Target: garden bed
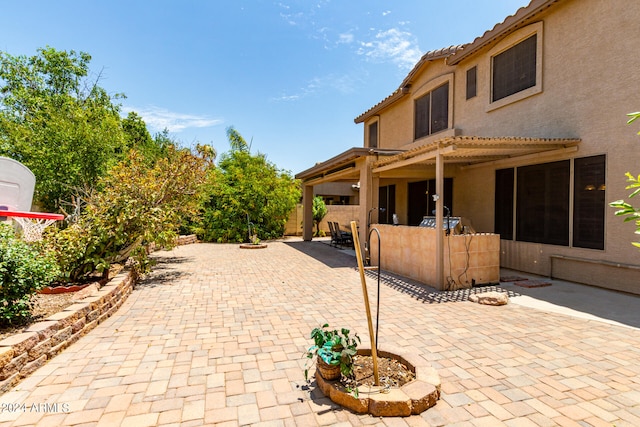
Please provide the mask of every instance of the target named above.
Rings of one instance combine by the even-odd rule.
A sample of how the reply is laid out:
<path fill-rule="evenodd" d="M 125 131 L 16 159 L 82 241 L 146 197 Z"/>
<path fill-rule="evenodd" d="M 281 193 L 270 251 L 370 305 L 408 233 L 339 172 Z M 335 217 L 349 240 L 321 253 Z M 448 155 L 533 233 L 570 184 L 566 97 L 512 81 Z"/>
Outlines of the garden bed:
<path fill-rule="evenodd" d="M 112 315 L 120 307 L 132 290 L 135 280 L 135 275 L 130 269 L 120 273 L 104 286 L 82 300 L 71 300 L 72 304 L 58 310 L 62 306 L 56 306 L 55 299 L 64 300 L 63 294 L 38 296 L 43 302 L 42 307 L 43 311 L 42 320 L 22 327 L 0 341 L 0 394 L 6 392 L 45 363 Z M 57 311 L 47 317 L 43 316 L 47 310 Z"/>
<path fill-rule="evenodd" d="M 36 294 L 32 299 L 32 308 L 30 318 L 20 324 L 11 326 L 7 326 L 0 328 L 0 341 L 10 336 L 20 333 L 31 325 L 63 310 L 74 303 L 74 293 L 62 293 L 60 294 Z"/>
<path fill-rule="evenodd" d="M 424 359 L 411 355 L 394 353 L 379 349 L 377 353 L 380 358 L 392 359 L 398 363 L 387 364 L 390 369 L 402 368 L 398 372 L 411 372 L 415 377 L 402 385 L 395 386 L 387 385 L 374 386 L 370 385 L 358 385 L 358 391 L 355 395 L 351 384 L 348 389 L 338 380 L 332 381 L 326 380 L 316 371 L 316 384 L 322 393 L 336 403 L 357 413 L 368 413 L 376 417 L 417 415 L 435 405 L 440 396 L 440 390 L 441 386 L 439 376 L 434 368 Z M 367 357 L 371 356 L 371 349 L 358 349 L 358 355 Z M 364 371 L 369 371 L 360 361 Z"/>

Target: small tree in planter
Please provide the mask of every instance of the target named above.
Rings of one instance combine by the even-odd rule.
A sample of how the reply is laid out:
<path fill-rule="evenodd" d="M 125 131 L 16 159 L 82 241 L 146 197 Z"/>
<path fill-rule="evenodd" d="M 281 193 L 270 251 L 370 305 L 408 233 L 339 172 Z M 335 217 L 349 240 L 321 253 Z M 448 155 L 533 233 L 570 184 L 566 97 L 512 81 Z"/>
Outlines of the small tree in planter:
<path fill-rule="evenodd" d="M 315 196 L 313 200 L 312 213 L 313 211 L 313 220 L 316 226 L 316 231 L 315 236 L 320 237 L 323 235 L 320 229 L 320 224 L 323 219 L 327 215 L 328 211 L 325 203 L 321 196 Z"/>

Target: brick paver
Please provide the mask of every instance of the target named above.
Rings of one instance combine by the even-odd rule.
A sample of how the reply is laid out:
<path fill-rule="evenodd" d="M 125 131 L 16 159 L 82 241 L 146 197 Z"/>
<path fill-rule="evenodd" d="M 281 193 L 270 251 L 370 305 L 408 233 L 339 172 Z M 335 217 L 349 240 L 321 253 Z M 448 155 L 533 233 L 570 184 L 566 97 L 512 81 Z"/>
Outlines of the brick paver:
<path fill-rule="evenodd" d="M 115 314 L 0 398 L 0 425 L 101 425 L 161 426 L 178 425 L 252 425 L 263 426 L 356 425 L 419 426 L 454 425 L 489 426 L 640 425 L 640 330 L 539 311 L 514 304 L 495 308 L 471 303 L 461 294 L 436 294 L 410 281 L 394 280 L 381 286 L 380 345 L 414 352 L 429 360 L 441 376 L 443 395 L 438 404 L 418 417 L 380 419 L 355 414 L 337 407 L 312 386 L 307 387 L 303 378 L 303 351 L 310 345 L 309 330 L 324 323 L 355 330 L 368 343 L 360 281 L 353 257 L 322 243 L 294 241 L 274 242 L 265 250 L 242 250 L 236 245 L 190 245 L 155 254 L 161 263 L 143 280 Z M 370 299 L 376 301 L 375 280 L 369 279 Z"/>

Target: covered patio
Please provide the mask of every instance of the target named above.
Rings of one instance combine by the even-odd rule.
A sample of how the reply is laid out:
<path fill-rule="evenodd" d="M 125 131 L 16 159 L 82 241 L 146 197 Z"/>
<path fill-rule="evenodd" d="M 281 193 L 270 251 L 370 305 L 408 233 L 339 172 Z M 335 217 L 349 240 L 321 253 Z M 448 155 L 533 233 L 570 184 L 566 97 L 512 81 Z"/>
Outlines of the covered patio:
<path fill-rule="evenodd" d="M 313 225 L 311 207 L 313 196 L 313 186 L 320 183 L 349 180 L 360 187 L 359 225 L 379 222 L 377 212 L 381 204 L 380 189 L 394 184 L 393 195 L 399 226 L 386 225 L 377 227 L 385 234 L 381 240 L 381 259 L 377 258 L 376 245 L 372 243 L 372 261 L 386 269 L 415 279 L 441 290 L 450 288 L 450 281 L 444 271 L 464 268 L 467 272 L 472 263 L 484 269 L 478 278 L 466 276 L 467 282 L 456 287 L 470 287 L 472 283 L 490 282 L 499 278 L 500 261 L 495 262 L 495 256 L 501 257 L 499 236 L 488 237 L 494 232 L 492 221 L 478 220 L 480 216 L 494 216 L 477 212 L 471 199 L 479 196 L 476 191 L 470 195 L 465 183 L 474 180 L 476 175 L 486 180 L 481 197 L 495 199 L 495 178 L 493 170 L 525 163 L 563 158 L 577 151 L 580 138 L 545 138 L 499 137 L 448 135 L 407 150 L 389 150 L 354 148 L 297 175 L 304 185 L 304 240 L 311 240 Z M 487 240 L 486 247 L 493 255 L 482 254 L 486 250 L 478 247 L 478 260 L 465 260 L 466 266 L 452 267 L 452 246 L 445 247 L 446 225 L 445 202 L 445 179 L 458 182 L 451 190 L 450 201 L 463 206 L 456 214 L 464 225 L 469 225 L 464 234 L 478 237 L 476 245 L 483 239 Z M 410 183 L 432 179 L 435 191 L 422 195 L 428 199 L 427 206 L 433 207 L 434 227 L 430 230 L 421 228 L 403 229 L 417 224 L 409 224 L 409 213 L 412 203 L 407 188 Z M 360 242 L 367 242 L 369 227 L 359 226 Z M 469 248 L 462 249 L 462 258 L 469 257 Z M 425 274 L 425 265 L 434 271 Z M 424 215 L 430 216 L 428 208 Z M 457 244 L 465 246 L 466 242 Z"/>

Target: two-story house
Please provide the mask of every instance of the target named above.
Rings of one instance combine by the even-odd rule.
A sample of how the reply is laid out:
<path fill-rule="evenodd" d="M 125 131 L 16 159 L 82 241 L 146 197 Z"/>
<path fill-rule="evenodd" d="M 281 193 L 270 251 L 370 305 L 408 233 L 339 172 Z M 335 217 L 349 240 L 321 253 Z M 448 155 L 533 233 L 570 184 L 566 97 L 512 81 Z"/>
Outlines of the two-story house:
<path fill-rule="evenodd" d="M 378 207 L 397 214 L 397 234 L 391 226 L 383 226 L 383 250 L 396 253 L 415 243 L 396 238 L 402 227 L 416 227 L 424 217 L 433 214 L 440 230 L 448 214 L 462 218 L 472 231 L 499 234 L 499 263 L 502 267 L 640 294 L 640 253 L 629 243 L 638 239 L 633 224 L 624 222 L 607 203 L 627 197 L 625 172 L 640 173 L 640 138 L 637 126 L 626 124 L 627 114 L 640 110 L 640 56 L 636 54 L 640 41 L 640 10 L 623 0 L 534 0 L 467 45 L 451 47 L 425 54 L 406 77 L 397 90 L 354 120 L 364 125 L 364 146 L 349 150 L 296 175 L 304 184 L 305 215 L 309 214 L 314 185 L 324 182 L 343 181 L 360 184 L 360 240 L 366 242 L 367 224 L 372 214 L 376 222 L 391 222 L 389 214 L 378 220 Z M 445 290 L 447 279 L 460 277 L 447 262 L 447 238 L 436 232 L 435 245 L 415 259 L 407 256 L 380 259 L 383 268 L 418 278 L 419 263 L 435 265 L 435 278 L 426 283 Z M 305 216 L 304 237 L 310 240 L 312 222 Z"/>

